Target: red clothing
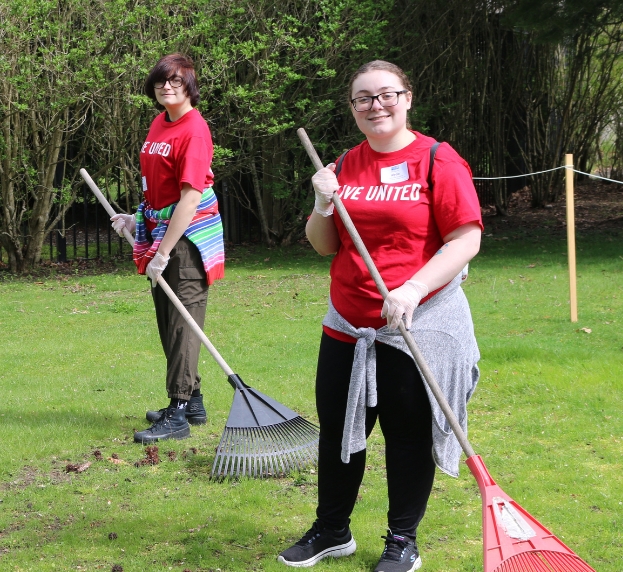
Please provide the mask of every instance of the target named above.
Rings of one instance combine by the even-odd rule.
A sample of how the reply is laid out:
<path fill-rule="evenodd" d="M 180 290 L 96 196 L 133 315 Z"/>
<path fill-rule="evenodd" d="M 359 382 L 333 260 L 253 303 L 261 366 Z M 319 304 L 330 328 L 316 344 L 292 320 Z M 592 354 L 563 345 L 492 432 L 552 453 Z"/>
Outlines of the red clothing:
<path fill-rule="evenodd" d="M 351 150 L 345 158 L 338 179 L 340 186 L 339 194 L 389 291 L 400 286 L 426 264 L 444 243 L 443 237 L 464 224 L 476 222 L 482 227 L 481 211 L 468 164 L 447 144 L 441 144 L 436 153 L 432 179 L 434 190 L 429 191 L 427 181 L 430 147 L 435 143 L 434 139 L 415 132 L 416 140 L 399 151 L 387 153 L 374 152 L 366 141 Z M 331 299 L 338 312 L 355 327 L 371 327 L 378 329 L 387 323 L 381 316 L 382 298 L 336 211 L 334 217 L 341 244 L 331 266 Z M 346 338 L 332 330 L 326 329 L 328 334 L 341 340 Z"/>
<path fill-rule="evenodd" d="M 165 111 L 157 116 L 152 123 L 145 142 L 140 153 L 140 160 L 144 195 L 154 209 L 158 210 L 180 201 L 182 185 L 187 183 L 200 192 L 213 184 L 213 173 L 211 169 L 211 163 L 213 155 L 213 145 L 209 127 L 197 109 L 193 109 L 174 122 L 167 122 Z"/>

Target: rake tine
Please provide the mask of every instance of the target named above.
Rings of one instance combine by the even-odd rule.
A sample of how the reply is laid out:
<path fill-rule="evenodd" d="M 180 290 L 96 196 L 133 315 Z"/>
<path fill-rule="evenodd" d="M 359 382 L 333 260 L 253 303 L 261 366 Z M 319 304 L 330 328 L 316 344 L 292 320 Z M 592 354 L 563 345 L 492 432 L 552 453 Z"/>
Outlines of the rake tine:
<path fill-rule="evenodd" d="M 293 443 L 294 435 L 289 434 L 281 427 L 278 428 L 275 428 L 275 432 L 279 435 L 280 441 L 284 444 L 284 448 L 286 453 L 281 460 L 286 465 L 283 469 L 286 473 L 291 467 L 296 465 L 296 458 L 293 454 Z"/>
<path fill-rule="evenodd" d="M 243 458 L 244 474 L 246 475 L 255 477 L 256 475 L 253 465 L 253 452 L 257 446 L 256 429 L 247 429 L 245 433 L 245 444 L 243 450 Z"/>
<path fill-rule="evenodd" d="M 281 444 L 284 451 L 284 455 L 278 459 L 271 459 L 275 463 L 274 467 L 276 476 L 280 471 L 286 472 L 288 465 L 288 457 L 290 453 L 290 449 L 289 444 L 285 438 L 280 428 L 275 426 L 270 428 L 271 433 L 274 437 L 275 441 L 279 442 Z"/>
<path fill-rule="evenodd" d="M 306 448 L 304 444 L 304 440 L 300 438 L 303 437 L 297 424 L 295 422 L 292 433 L 296 430 L 297 439 L 292 438 L 292 443 L 291 456 L 294 465 L 296 469 L 300 471 L 307 463 L 306 452 Z"/>
<path fill-rule="evenodd" d="M 284 457 L 284 461 L 288 463 L 288 468 L 291 466 L 298 467 L 297 456 L 295 449 L 296 445 L 295 434 L 286 432 L 283 427 L 276 430 L 280 435 L 281 439 L 285 446 L 287 453 Z"/>
<path fill-rule="evenodd" d="M 290 435 L 292 435 L 291 444 L 290 457 L 297 470 L 300 470 L 309 462 L 310 458 L 308 454 L 308 445 L 305 443 L 306 437 L 296 420 L 292 420 L 294 421 Z M 296 439 L 293 437 L 296 432 Z"/>
<path fill-rule="evenodd" d="M 213 465 L 212 472 L 213 476 L 221 474 L 221 470 L 223 459 L 222 454 L 222 450 L 224 445 L 225 433 L 222 436 L 218 446 L 217 445 L 216 453 Z M 218 463 L 218 469 L 216 468 Z"/>
<path fill-rule="evenodd" d="M 300 440 L 303 444 L 297 449 L 302 459 L 303 464 L 312 463 L 316 463 L 317 459 L 317 446 L 313 448 L 310 446 L 317 443 L 317 435 L 313 434 L 309 429 L 306 422 L 302 418 L 295 421 L 304 421 L 301 423 L 295 423 L 300 436 Z"/>
<path fill-rule="evenodd" d="M 268 454 L 269 474 L 275 477 L 279 475 L 280 468 L 278 463 L 282 460 L 276 457 L 271 449 Z M 277 432 L 273 426 L 268 428 L 268 433 L 271 437 L 271 442 L 280 442 L 279 436 Z"/>

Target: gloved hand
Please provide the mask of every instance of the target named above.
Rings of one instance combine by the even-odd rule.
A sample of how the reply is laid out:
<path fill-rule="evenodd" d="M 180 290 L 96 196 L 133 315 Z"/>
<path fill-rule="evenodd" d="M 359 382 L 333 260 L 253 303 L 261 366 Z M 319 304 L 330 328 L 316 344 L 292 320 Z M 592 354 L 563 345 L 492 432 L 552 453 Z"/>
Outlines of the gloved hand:
<path fill-rule="evenodd" d="M 333 163 L 330 164 L 316 172 L 312 178 L 312 183 L 315 193 L 315 210 L 324 217 L 333 215 L 334 206 L 332 202 L 333 193 L 339 189 L 339 184 L 336 176 L 334 172 L 337 166 Z"/>
<path fill-rule="evenodd" d="M 421 282 L 413 280 L 407 280 L 403 285 L 391 291 L 385 299 L 381 313 L 381 317 L 387 318 L 389 330 L 396 330 L 404 313 L 405 316 L 405 325 L 408 330 L 411 326 L 413 312 L 420 302 L 428 293 L 428 287 Z"/>
<path fill-rule="evenodd" d="M 469 263 L 465 265 L 461 272 L 461 280 L 464 281 L 467 279 L 469 270 Z"/>
<path fill-rule="evenodd" d="M 156 252 L 156 254 L 147 266 L 146 271 L 147 276 L 151 279 L 152 288 L 155 288 L 158 280 L 164 270 L 167 266 L 170 257 L 162 255 L 160 252 Z"/>
<path fill-rule="evenodd" d="M 120 235 L 118 236 L 123 236 L 123 228 L 127 228 L 130 233 L 133 234 L 136 228 L 136 218 L 135 214 L 130 215 L 124 214 L 116 214 L 111 217 L 110 221 L 113 221 L 112 228 Z"/>

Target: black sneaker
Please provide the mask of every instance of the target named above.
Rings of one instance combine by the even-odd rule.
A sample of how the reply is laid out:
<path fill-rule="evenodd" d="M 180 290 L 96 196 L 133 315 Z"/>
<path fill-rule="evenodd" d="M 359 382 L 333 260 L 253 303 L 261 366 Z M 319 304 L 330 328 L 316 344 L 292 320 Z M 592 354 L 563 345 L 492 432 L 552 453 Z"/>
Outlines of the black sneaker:
<path fill-rule="evenodd" d="M 207 414 L 203 404 L 203 395 L 196 397 L 191 397 L 185 411 L 186 419 L 190 425 L 202 425 L 207 423 Z M 147 422 L 154 423 L 159 420 L 166 410 L 166 408 L 163 408 L 157 411 L 147 411 L 146 416 Z"/>
<path fill-rule="evenodd" d="M 152 426 L 147 429 L 134 434 L 134 441 L 138 443 L 150 443 L 167 439 L 184 439 L 190 436 L 190 428 L 184 414 L 184 410 L 169 408 L 164 412 Z"/>
<path fill-rule="evenodd" d="M 382 536 L 385 540 L 385 547 L 378 563 L 373 572 L 412 572 L 419 569 L 422 565 L 417 546 L 414 541 L 404 536 L 392 534 L 388 529 L 388 536 Z"/>
<path fill-rule="evenodd" d="M 313 525 L 297 543 L 278 555 L 278 561 L 286 565 L 296 567 L 309 567 L 314 565 L 325 557 L 338 557 L 347 556 L 355 552 L 356 544 L 348 526 L 343 533 L 321 527 L 317 520 Z"/>

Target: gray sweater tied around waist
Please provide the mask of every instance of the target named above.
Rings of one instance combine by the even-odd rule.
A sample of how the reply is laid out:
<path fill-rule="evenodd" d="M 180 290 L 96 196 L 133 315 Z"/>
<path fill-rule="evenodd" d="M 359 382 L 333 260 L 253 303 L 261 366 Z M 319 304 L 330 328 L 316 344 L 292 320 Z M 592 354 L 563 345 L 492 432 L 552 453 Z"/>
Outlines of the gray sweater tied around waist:
<path fill-rule="evenodd" d="M 420 350 L 463 429 L 467 435 L 467 403 L 474 391 L 479 378 L 478 362 L 480 355 L 474 334 L 472 318 L 467 300 L 461 286 L 461 273 L 444 288 L 414 311 L 411 332 Z M 351 376 L 342 442 L 341 460 L 348 464 L 351 454 L 366 449 L 365 420 L 366 407 L 373 407 L 377 405 L 375 340 L 386 344 L 412 355 L 399 330 L 391 331 L 386 325 L 377 330 L 373 328 L 355 328 L 340 315 L 329 299 L 329 308 L 322 325 L 357 339 Z M 459 463 L 462 450 L 433 394 L 423 380 L 431 405 L 433 421 L 432 428 L 434 461 L 441 471 L 457 478 L 459 472 Z"/>

